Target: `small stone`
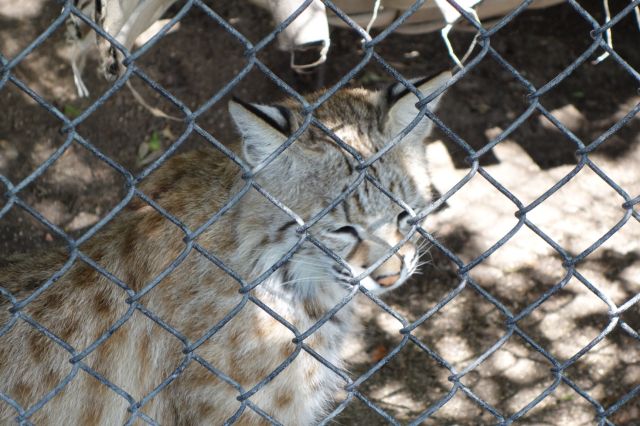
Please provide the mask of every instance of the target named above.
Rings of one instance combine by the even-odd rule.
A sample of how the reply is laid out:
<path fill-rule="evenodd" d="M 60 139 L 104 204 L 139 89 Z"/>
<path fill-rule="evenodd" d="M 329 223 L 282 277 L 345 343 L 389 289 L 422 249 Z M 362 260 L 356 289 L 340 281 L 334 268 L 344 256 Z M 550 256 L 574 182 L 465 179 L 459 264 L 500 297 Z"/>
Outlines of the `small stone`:
<path fill-rule="evenodd" d="M 15 161 L 18 157 L 18 151 L 16 147 L 12 144 L 5 140 L 0 139 L 0 172 L 6 174 L 8 170 L 10 162 Z"/>
<path fill-rule="evenodd" d="M 420 54 L 418 51 L 414 50 L 410 51 L 403 54 L 404 58 L 410 59 L 415 58 L 416 58 L 421 55 Z"/>
<path fill-rule="evenodd" d="M 96 223 L 100 218 L 96 215 L 91 213 L 85 212 L 81 212 L 75 216 L 73 220 L 67 225 L 66 229 L 72 231 L 78 230 L 92 225 Z"/>
<path fill-rule="evenodd" d="M 389 352 L 388 348 L 385 345 L 381 344 L 376 346 L 373 350 L 370 355 L 370 358 L 373 363 L 376 363 L 383 359 Z"/>
<path fill-rule="evenodd" d="M 142 160 L 143 159 L 148 155 L 149 151 L 150 151 L 149 146 L 146 142 L 144 142 L 139 145 L 137 155 L 138 155 L 138 159 Z"/>

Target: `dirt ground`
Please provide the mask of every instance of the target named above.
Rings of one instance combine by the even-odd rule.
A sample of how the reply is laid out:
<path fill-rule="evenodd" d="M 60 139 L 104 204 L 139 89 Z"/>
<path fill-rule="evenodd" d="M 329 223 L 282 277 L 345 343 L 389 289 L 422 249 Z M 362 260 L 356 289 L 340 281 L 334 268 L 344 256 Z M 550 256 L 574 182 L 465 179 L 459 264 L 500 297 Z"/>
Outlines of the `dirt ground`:
<path fill-rule="evenodd" d="M 191 108 L 200 106 L 220 89 L 246 65 L 241 44 L 198 9 L 192 9 L 176 28 L 137 62 L 146 73 Z M 124 178 L 76 144 L 43 175 L 21 192 L 21 197 L 53 223 L 76 236 L 116 205 L 124 193 Z M 491 46 L 538 88 L 574 61 L 590 45 L 590 26 L 568 4 L 522 14 L 491 38 Z M 537 112 L 480 160 L 487 173 L 514 193 L 524 205 L 531 203 L 576 166 L 575 145 Z M 542 105 L 584 142 L 589 144 L 639 103 L 638 81 L 610 58 L 597 66 L 588 62 L 540 100 Z M 525 88 L 494 59 L 487 57 L 449 91 L 439 114 L 443 122 L 475 149 L 481 148 L 528 108 Z M 529 220 L 573 255 L 582 252 L 624 217 L 623 198 L 592 170 L 585 168 L 570 182 L 527 215 Z M 477 173 L 442 209 L 428 217 L 425 228 L 466 263 L 476 258 L 516 226 L 515 205 Z M 472 278 L 513 313 L 520 312 L 566 276 L 559 254 L 525 226 L 501 248 L 471 271 Z M 123 89 L 80 125 L 78 131 L 104 153 L 135 173 L 185 131 L 183 123 L 154 117 Z M 469 286 L 412 334 L 460 372 L 507 333 L 504 313 Z M 410 422 L 451 392 L 450 372 L 410 341 L 393 360 L 360 386 L 363 395 L 402 424 Z M 520 328 L 561 362 L 570 358 L 607 327 L 609 307 L 574 276 L 567 286 L 517 323 Z M 506 417 L 523 408 L 554 381 L 550 362 L 516 335 L 461 380 L 465 385 Z M 14 183 L 20 182 L 64 142 L 58 120 L 9 83 L 0 89 L 0 173 Z M 606 409 L 640 384 L 640 342 L 617 328 L 565 373 Z M 92 96 L 83 100 L 76 96 L 62 28 L 21 62 L 13 74 L 69 116 L 76 116 L 109 87 L 96 70 L 98 61 L 90 59 L 84 74 Z M 577 266 L 577 270 L 618 306 L 640 292 L 640 223 L 632 217 L 619 231 Z M 411 322 L 418 319 L 460 284 L 456 265 L 435 246 L 428 251 L 421 275 L 384 300 Z M 0 0 L 0 54 L 13 58 L 58 16 L 60 5 L 43 0 Z M 637 116 L 590 155 L 591 160 L 632 197 L 640 195 L 640 121 Z M 425 75 L 451 65 L 439 34 L 407 36 L 392 34 L 375 50 L 406 77 Z M 362 374 L 401 342 L 400 323 L 371 303 L 364 303 L 365 332 L 349 346 L 352 377 Z M 564 382 L 515 424 L 576 426 L 597 424 L 595 407 Z M 59 244 L 55 236 L 28 215 L 14 208 L 0 219 L 0 257 Z M 442 195 L 469 173 L 463 150 L 440 132 L 428 146 L 434 185 Z M 430 425 L 495 425 L 496 419 L 460 390 L 424 423 Z M 351 30 L 332 29 L 332 47 L 324 73 L 324 86 L 332 85 L 363 58 L 359 39 Z M 242 2 L 209 2 L 214 10 L 255 43 L 270 32 L 270 19 L 264 12 Z M 640 71 L 640 32 L 630 16 L 613 27 L 615 49 L 629 64 Z M 249 101 L 268 102 L 284 95 L 261 71 L 252 70 L 232 92 Z M 226 112 L 227 95 L 200 118 L 198 124 L 235 150 L 235 135 Z M 270 44 L 260 56 L 266 65 L 295 89 L 306 91 L 313 85 L 289 71 L 289 57 Z M 387 421 L 356 398 L 334 421 L 346 425 L 387 425 Z M 637 395 L 607 419 L 614 425 L 640 425 L 640 399 Z M 374 62 L 359 73 L 351 84 L 382 88 L 392 79 Z M 172 115 L 180 115 L 177 109 L 134 77 L 133 84 L 152 104 Z M 640 313 L 637 303 L 621 318 L 638 332 Z M 460 53 L 470 41 L 471 34 L 453 32 L 452 41 Z M 590 0 L 580 3 L 598 19 L 602 19 L 602 2 Z M 192 135 L 181 150 L 202 146 L 204 140 Z"/>

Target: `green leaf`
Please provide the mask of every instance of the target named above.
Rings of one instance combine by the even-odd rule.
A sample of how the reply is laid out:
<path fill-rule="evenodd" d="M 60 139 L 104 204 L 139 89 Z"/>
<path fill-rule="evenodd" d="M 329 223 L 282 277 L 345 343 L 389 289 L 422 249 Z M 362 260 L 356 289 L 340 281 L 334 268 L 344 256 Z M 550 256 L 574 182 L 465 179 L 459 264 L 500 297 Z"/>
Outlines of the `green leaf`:
<path fill-rule="evenodd" d="M 160 134 L 156 131 L 153 131 L 149 141 L 148 142 L 148 146 L 151 152 L 160 150 L 161 148 Z"/>
<path fill-rule="evenodd" d="M 73 119 L 79 116 L 82 112 L 80 109 L 70 104 L 65 104 L 67 105 L 64 105 L 63 113 L 68 117 L 72 119 Z"/>
<path fill-rule="evenodd" d="M 361 84 L 369 84 L 378 82 L 384 80 L 383 76 L 372 71 L 365 71 L 360 79 Z"/>

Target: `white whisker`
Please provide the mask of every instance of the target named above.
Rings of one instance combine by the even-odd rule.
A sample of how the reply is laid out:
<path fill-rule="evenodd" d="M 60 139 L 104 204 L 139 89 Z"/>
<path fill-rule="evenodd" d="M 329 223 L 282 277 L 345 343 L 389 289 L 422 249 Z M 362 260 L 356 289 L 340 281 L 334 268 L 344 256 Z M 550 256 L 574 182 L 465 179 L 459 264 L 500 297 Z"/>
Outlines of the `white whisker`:
<path fill-rule="evenodd" d="M 327 280 L 328 276 L 326 275 L 324 276 L 318 276 L 299 278 L 293 279 L 288 281 L 280 282 L 276 283 L 281 287 L 286 286 L 302 282 L 313 282 L 315 285 L 316 281 L 314 280 Z"/>
<path fill-rule="evenodd" d="M 316 262 L 311 262 L 303 260 L 299 260 L 295 258 L 293 258 L 288 261 L 288 263 L 293 264 L 300 264 L 304 265 L 317 266 L 326 268 L 330 266 L 330 265 L 326 263 Z"/>

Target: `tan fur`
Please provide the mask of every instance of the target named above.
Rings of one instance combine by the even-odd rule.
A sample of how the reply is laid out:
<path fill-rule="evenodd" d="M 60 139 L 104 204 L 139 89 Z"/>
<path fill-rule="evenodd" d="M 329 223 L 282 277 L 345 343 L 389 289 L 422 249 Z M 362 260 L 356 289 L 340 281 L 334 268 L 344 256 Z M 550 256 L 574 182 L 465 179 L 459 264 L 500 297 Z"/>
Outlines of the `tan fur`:
<path fill-rule="evenodd" d="M 129 294 L 78 258 L 62 277 L 20 311 L 75 348 L 73 355 L 19 318 L 0 339 L 0 390 L 28 410 L 68 376 L 72 381 L 57 395 L 27 419 L 37 425 L 122 425 L 130 418 L 129 403 L 86 372 L 71 365 L 68 361 L 106 333 L 122 316 L 131 315 L 127 321 L 80 362 L 139 401 L 161 384 L 186 359 L 186 368 L 162 391 L 139 409 L 163 425 L 219 425 L 239 410 L 238 391 L 184 353 L 184 344 L 139 311 L 130 312 Z M 293 343 L 294 333 L 239 292 L 241 285 L 193 249 L 176 269 L 138 302 L 188 339 L 193 344 L 240 303 L 246 303 L 234 318 L 192 352 L 248 391 L 300 349 L 293 361 L 277 376 L 251 397 L 250 401 L 282 423 L 290 425 L 312 425 L 329 406 L 336 389 L 344 383 L 338 376 Z M 139 292 L 185 251 L 184 232 L 137 197 L 102 230 L 79 249 L 135 292 Z M 222 260 L 248 283 L 268 269 L 301 238 L 293 220 L 252 188 L 237 205 L 207 229 L 194 241 Z M 310 128 L 301 138 L 256 177 L 256 182 L 306 220 L 313 217 L 359 175 L 351 158 L 317 128 Z M 245 185 L 240 169 L 219 153 L 206 150 L 175 155 L 140 185 L 142 191 L 193 231 L 203 224 Z M 352 195 L 313 226 L 309 232 L 352 265 L 353 273 L 372 264 L 403 238 L 396 216 L 401 210 L 365 180 Z M 335 263 L 307 241 L 291 260 L 250 293 L 303 333 L 350 291 L 350 287 L 335 276 Z M 389 139 L 389 108 L 379 94 L 358 89 L 340 91 L 314 114 L 364 156 L 373 154 Z M 11 259 L 0 271 L 0 285 L 20 301 L 42 286 L 70 257 L 64 249 Z M 423 155 L 421 136 L 400 145 L 384 157 L 384 164 L 376 163 L 370 173 L 416 209 L 428 201 L 419 199 L 417 186 L 429 183 L 410 181 L 403 158 Z M 353 309 L 349 304 L 303 342 L 338 368 L 342 365 L 340 350 L 346 334 L 354 327 Z M 242 110 L 236 110 L 234 118 L 239 124 L 246 149 L 262 148 L 254 144 L 280 144 L 276 130 Z M 364 280 L 376 286 L 375 274 L 411 274 L 408 256 L 416 257 L 413 242 L 409 242 Z M 269 424 L 246 406 L 237 425 Z M 11 424 L 18 412 L 0 400 L 0 424 Z M 9 301 L 0 297 L 0 328 L 12 320 Z M 303 121 L 299 108 L 289 101 L 292 131 Z M 358 239 L 335 229 L 346 226 L 357 227 Z"/>

